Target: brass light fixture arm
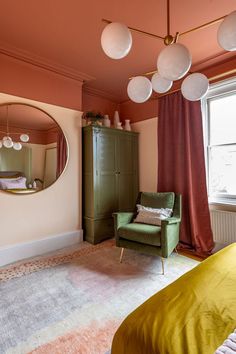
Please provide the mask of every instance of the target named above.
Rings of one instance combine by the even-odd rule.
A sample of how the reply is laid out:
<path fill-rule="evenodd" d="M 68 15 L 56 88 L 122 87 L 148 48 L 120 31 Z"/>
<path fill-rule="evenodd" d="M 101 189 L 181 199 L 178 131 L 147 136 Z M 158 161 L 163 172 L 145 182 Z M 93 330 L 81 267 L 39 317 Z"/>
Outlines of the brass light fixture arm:
<path fill-rule="evenodd" d="M 201 29 L 206 28 L 219 22 L 223 20 L 227 15 L 225 15 L 216 19 L 203 24 L 186 31 L 179 33 L 181 32 L 176 32 L 176 34 L 174 38 L 170 33 L 170 0 L 167 0 L 167 35 L 164 37 L 151 33 L 131 27 L 127 26 L 130 30 L 139 33 L 143 34 L 150 37 L 159 39 L 163 40 L 165 45 L 169 45 L 173 43 L 177 43 L 179 37 L 195 31 L 197 31 Z M 156 70 L 153 71 L 145 73 L 141 75 L 148 76 L 153 75 L 158 71 Z M 104 22 L 108 24 L 112 23 L 113 21 L 105 19 L 102 19 L 102 22 Z M 134 77 L 130 77 L 129 80 L 130 80 Z"/>
<path fill-rule="evenodd" d="M 227 15 L 221 17 L 206 23 L 198 26 L 189 30 L 186 31 L 179 34 L 179 36 L 183 36 L 184 35 L 201 29 L 206 28 L 223 20 Z"/>
<path fill-rule="evenodd" d="M 154 34 L 144 31 L 131 27 L 127 26 L 128 28 L 134 32 L 140 33 L 145 35 L 148 36 L 155 38 L 157 38 L 163 40 L 164 40 L 164 37 Z M 111 21 L 106 19 L 102 19 L 102 22 L 104 22 L 108 24 L 112 23 L 114 21 Z"/>
<path fill-rule="evenodd" d="M 177 41 L 179 37 L 190 33 L 198 30 L 206 28 L 219 22 L 223 20 L 227 15 L 225 15 L 216 19 L 203 24 L 188 30 L 181 33 L 177 32 L 175 37 L 173 37 L 170 33 L 170 6 L 169 1 L 171 0 L 167 0 L 167 34 L 165 37 L 161 36 L 148 32 L 142 30 L 127 26 L 128 28 L 134 32 L 140 33 L 150 37 L 159 39 L 163 40 L 166 45 L 172 44 L 172 43 Z M 108 24 L 112 23 L 113 21 L 106 19 L 102 19 L 102 22 L 104 22 Z"/>

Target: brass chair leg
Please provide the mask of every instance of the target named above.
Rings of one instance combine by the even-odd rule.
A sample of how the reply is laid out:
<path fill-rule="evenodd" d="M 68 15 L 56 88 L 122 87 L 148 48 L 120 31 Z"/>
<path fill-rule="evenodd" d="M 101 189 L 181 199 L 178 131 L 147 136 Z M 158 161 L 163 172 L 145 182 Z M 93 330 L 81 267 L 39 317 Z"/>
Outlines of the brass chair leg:
<path fill-rule="evenodd" d="M 121 249 L 121 250 L 119 262 L 122 263 L 123 254 L 124 252 L 124 248 Z"/>
<path fill-rule="evenodd" d="M 162 267 L 162 275 L 164 275 L 164 259 L 165 258 L 161 257 Z"/>

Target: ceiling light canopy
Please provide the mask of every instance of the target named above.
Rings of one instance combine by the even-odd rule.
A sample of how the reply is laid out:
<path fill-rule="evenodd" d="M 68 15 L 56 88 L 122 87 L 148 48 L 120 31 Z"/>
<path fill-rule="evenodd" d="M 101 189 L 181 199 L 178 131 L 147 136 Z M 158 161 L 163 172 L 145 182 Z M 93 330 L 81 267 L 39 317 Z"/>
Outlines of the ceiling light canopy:
<path fill-rule="evenodd" d="M 168 91 L 171 87 L 173 81 L 183 78 L 187 73 L 191 66 L 191 55 L 188 49 L 183 44 L 177 43 L 180 37 L 189 33 L 222 21 L 219 27 L 217 36 L 219 45 L 224 49 L 228 51 L 232 51 L 236 50 L 236 10 L 230 14 L 204 24 L 181 33 L 177 32 L 175 36 L 170 35 L 170 0 L 167 0 L 167 35 L 164 37 L 146 32 L 132 27 L 128 27 L 121 23 L 113 22 L 103 19 L 108 25 L 103 29 L 101 40 L 102 47 L 107 56 L 113 59 L 120 59 L 125 57 L 130 51 L 132 44 L 132 38 L 130 30 L 156 38 L 163 40 L 166 47 L 160 53 L 157 59 L 157 70 L 158 74 L 153 75 L 151 82 L 144 76 L 137 76 L 131 79 L 127 88 L 128 95 L 131 100 L 138 103 L 142 103 L 149 99 L 153 90 L 158 93 L 163 93 Z M 181 88 L 182 93 L 185 98 L 192 101 L 200 100 L 207 92 L 209 87 L 209 81 L 205 75 L 198 73 L 194 73 L 186 78 L 183 82 Z"/>

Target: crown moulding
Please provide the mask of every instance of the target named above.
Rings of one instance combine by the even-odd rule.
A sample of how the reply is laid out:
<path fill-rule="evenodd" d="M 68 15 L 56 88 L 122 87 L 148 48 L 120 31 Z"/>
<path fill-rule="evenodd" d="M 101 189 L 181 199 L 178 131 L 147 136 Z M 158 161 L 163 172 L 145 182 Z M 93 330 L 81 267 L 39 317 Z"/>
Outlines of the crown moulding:
<path fill-rule="evenodd" d="M 102 97 L 109 100 L 114 102 L 116 103 L 120 103 L 120 101 L 118 97 L 112 94 L 105 91 L 88 86 L 83 86 L 83 93 L 86 94 L 93 96 L 97 96 Z"/>
<path fill-rule="evenodd" d="M 201 70 L 203 71 L 209 68 L 210 67 L 215 67 L 219 66 L 223 63 L 228 61 L 235 60 L 235 54 L 234 52 L 230 52 L 223 51 L 216 53 L 216 54 L 206 58 L 193 64 L 191 68 L 191 71 L 196 71 Z"/>
<path fill-rule="evenodd" d="M 34 66 L 54 73 L 62 76 L 69 79 L 75 80 L 83 84 L 87 82 L 95 80 L 96 78 L 92 76 L 74 69 L 70 67 L 62 65 L 39 56 L 31 53 L 27 51 L 8 45 L 0 41 L 0 54 L 7 56 L 20 61 Z"/>

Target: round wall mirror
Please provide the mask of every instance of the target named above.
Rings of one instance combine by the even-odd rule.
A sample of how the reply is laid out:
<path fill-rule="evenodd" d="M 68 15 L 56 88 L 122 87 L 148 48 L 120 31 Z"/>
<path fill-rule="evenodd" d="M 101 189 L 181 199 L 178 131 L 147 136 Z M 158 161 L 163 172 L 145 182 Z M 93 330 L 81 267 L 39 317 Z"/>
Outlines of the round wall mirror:
<path fill-rule="evenodd" d="M 0 190 L 13 193 L 22 194 L 34 193 L 45 189 L 53 184 L 63 172 L 67 163 L 68 153 L 67 143 L 64 135 L 59 125 L 50 115 L 38 108 L 29 105 L 17 103 L 0 104 Z"/>

